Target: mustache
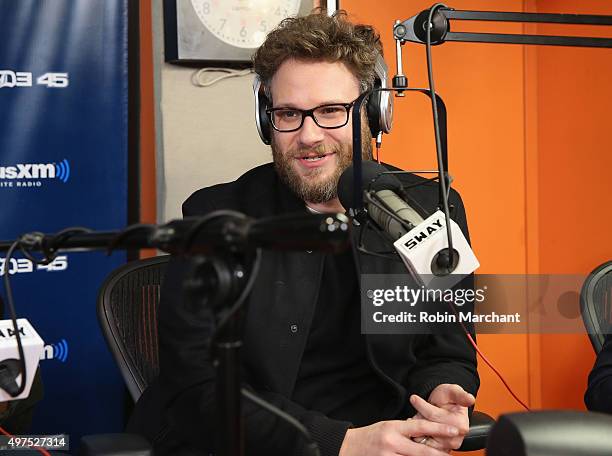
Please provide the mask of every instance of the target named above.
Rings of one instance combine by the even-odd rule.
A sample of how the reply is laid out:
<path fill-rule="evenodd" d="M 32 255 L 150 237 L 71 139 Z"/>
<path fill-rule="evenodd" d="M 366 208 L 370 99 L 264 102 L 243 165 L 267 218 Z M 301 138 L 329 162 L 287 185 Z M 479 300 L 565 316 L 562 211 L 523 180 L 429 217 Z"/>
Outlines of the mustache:
<path fill-rule="evenodd" d="M 313 148 L 303 148 L 291 150 L 288 151 L 288 155 L 294 158 L 300 158 L 309 156 L 312 157 L 320 157 L 334 153 L 338 153 L 342 150 L 342 146 L 332 146 L 320 145 Z"/>

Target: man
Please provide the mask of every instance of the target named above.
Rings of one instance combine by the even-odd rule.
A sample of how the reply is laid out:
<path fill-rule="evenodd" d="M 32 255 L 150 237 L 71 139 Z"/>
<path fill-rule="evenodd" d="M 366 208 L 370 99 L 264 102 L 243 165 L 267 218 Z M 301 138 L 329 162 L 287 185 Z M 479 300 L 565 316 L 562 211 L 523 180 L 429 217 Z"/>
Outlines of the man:
<path fill-rule="evenodd" d="M 474 353 L 464 335 L 361 335 L 360 327 L 359 273 L 406 273 L 401 264 L 359 253 L 354 248 L 338 256 L 313 252 L 264 252 L 260 271 L 249 300 L 244 333 L 244 382 L 259 396 L 302 422 L 324 455 L 442 455 L 459 446 L 468 428 L 468 407 L 472 406 L 479 384 Z M 263 165 L 246 173 L 236 181 L 196 191 L 183 205 L 184 215 L 204 215 L 218 209 L 236 210 L 256 218 L 295 212 L 345 212 L 336 195 L 337 179 L 351 161 L 351 103 L 374 82 L 374 64 L 381 49 L 380 39 L 371 27 L 349 23 L 341 13 L 331 18 L 320 13 L 285 21 L 269 35 L 254 57 L 254 69 L 263 81 L 270 103 L 273 164 Z M 206 345 L 215 325 L 210 309 L 193 307 L 180 297 L 181 281 L 190 264 L 179 257 L 170 263 L 163 288 L 159 320 L 161 381 L 170 433 L 165 452 L 177 455 L 189 449 L 204 454 L 213 449 L 215 371 Z M 302 454 L 307 443 L 286 422 L 244 400 L 247 454 L 284 455 Z M 437 200 L 436 186 L 421 185 L 413 196 L 428 210 L 434 210 Z M 460 199 L 454 191 L 451 197 L 457 221 L 466 232 L 465 217 Z M 369 135 L 362 152 L 365 159 L 371 159 Z"/>

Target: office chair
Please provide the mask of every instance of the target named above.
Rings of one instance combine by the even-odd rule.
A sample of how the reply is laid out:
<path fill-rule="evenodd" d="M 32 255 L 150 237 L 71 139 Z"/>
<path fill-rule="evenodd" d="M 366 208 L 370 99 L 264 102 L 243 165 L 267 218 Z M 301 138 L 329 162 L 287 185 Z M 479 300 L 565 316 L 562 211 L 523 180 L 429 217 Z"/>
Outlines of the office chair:
<path fill-rule="evenodd" d="M 149 383 L 158 376 L 159 368 L 157 328 L 157 315 L 160 293 L 160 286 L 169 257 L 168 255 L 131 262 L 115 270 L 107 277 L 100 290 L 98 298 L 98 318 L 106 341 L 113 356 L 119 367 L 125 383 L 132 398 L 136 402 Z"/>
<path fill-rule="evenodd" d="M 581 305 L 581 312 L 584 324 L 594 349 L 597 354 L 601 351 L 606 335 L 612 332 L 612 260 L 601 265 L 591 272 L 585 281 L 582 288 L 580 297 Z"/>
<path fill-rule="evenodd" d="M 131 262 L 117 269 L 110 274 L 101 287 L 98 297 L 97 310 L 99 323 L 108 346 L 118 366 L 131 397 L 135 403 L 153 379 L 157 377 L 159 370 L 157 327 L 157 314 L 162 280 L 169 255 Z M 153 451 L 149 442 L 142 436 L 134 434 L 99 434 L 82 437 L 78 456 L 152 456 Z"/>
<path fill-rule="evenodd" d="M 125 383 L 133 399 L 136 402 L 147 386 L 157 375 L 159 371 L 157 328 L 157 312 L 160 295 L 160 287 L 169 255 L 131 262 L 112 272 L 101 287 L 98 300 L 98 318 L 108 345 L 119 367 Z M 493 418 L 482 412 L 475 411 L 472 415 L 469 433 L 465 438 L 459 451 L 473 451 L 485 448 L 488 433 L 494 422 Z"/>

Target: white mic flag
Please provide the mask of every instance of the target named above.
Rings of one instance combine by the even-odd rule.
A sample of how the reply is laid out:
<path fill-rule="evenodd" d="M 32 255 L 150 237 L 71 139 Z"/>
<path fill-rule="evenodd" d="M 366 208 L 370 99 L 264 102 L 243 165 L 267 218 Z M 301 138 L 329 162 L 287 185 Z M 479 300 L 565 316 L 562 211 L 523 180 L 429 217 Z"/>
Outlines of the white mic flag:
<path fill-rule="evenodd" d="M 44 343 L 42 339 L 30 324 L 27 319 L 16 319 L 24 354 L 26 370 L 26 384 L 22 393 L 15 397 L 0 388 L 0 402 L 22 399 L 28 397 L 40 358 L 44 349 Z M 12 320 L 0 320 L 0 364 L 8 360 L 18 360 L 19 358 L 17 343 L 14 331 Z M 16 385 L 21 385 L 22 377 L 21 372 L 15 379 Z"/>
<path fill-rule="evenodd" d="M 396 241 L 394 246 L 401 258 L 416 280 L 423 286 L 434 289 L 443 289 L 450 288 L 456 284 L 463 278 L 476 270 L 480 265 L 459 226 L 451 219 L 450 227 L 453 243 L 453 263 L 455 267 L 448 270 L 439 266 L 438 257 L 448 251 L 448 243 L 445 218 L 444 214 L 439 210 Z"/>

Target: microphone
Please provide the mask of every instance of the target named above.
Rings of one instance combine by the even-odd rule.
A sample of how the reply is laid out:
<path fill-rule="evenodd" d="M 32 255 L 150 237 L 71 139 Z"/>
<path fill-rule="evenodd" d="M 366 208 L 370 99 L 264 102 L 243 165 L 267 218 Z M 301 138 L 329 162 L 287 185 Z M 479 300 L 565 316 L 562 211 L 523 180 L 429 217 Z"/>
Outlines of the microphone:
<path fill-rule="evenodd" d="M 612 426 L 612 417 L 603 413 L 586 412 L 570 410 L 543 410 L 532 412 L 518 412 L 501 415 L 490 431 L 487 441 L 486 454 L 490 456 L 534 456 L 545 455 L 568 456 L 580 455 L 587 456 L 604 456 L 612 454 L 612 439 L 610 439 L 610 430 Z"/>
<path fill-rule="evenodd" d="M 378 205 L 370 201 L 366 201 L 365 207 L 371 219 L 394 240 L 398 239 L 424 220 L 427 215 L 415 202 L 412 207 L 405 201 L 410 199 L 404 192 L 400 181 L 391 174 L 382 174 L 388 172 L 384 167 L 373 161 L 363 161 L 362 166 L 362 181 L 360 185 L 364 192 L 368 192 L 369 200 L 377 201 Z M 355 185 L 353 164 L 341 174 L 338 185 L 338 196 L 341 203 L 346 209 L 351 209 Z M 355 213 L 358 222 L 364 222 L 367 217 L 364 213 Z"/>
<path fill-rule="evenodd" d="M 27 319 L 17 319 L 17 326 L 20 336 L 23 349 L 26 373 L 26 384 L 21 394 L 15 396 L 23 379 L 20 370 L 20 364 L 18 350 L 12 320 L 0 320 L 0 402 L 22 399 L 28 397 L 39 361 L 43 353 L 44 347 L 44 343 L 42 339 L 34 329 Z"/>
<path fill-rule="evenodd" d="M 459 226 L 452 219 L 448 228 L 444 214 L 440 209 L 428 216 L 402 189 L 400 181 L 391 174 L 380 175 L 388 171 L 376 162 L 363 162 L 361 187 L 364 193 L 367 214 L 356 214 L 357 221 L 363 222 L 367 216 L 389 235 L 394 242 L 394 247 L 411 274 L 419 284 L 427 288 L 445 289 L 453 286 L 466 276 L 472 273 L 479 267 L 479 263 Z M 339 181 L 338 196 L 344 208 L 350 208 L 354 190 L 353 171 L 351 166 L 342 175 Z M 453 245 L 452 264 L 447 242 L 447 229 L 451 230 Z"/>

